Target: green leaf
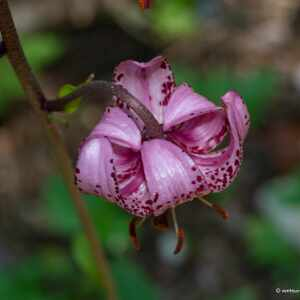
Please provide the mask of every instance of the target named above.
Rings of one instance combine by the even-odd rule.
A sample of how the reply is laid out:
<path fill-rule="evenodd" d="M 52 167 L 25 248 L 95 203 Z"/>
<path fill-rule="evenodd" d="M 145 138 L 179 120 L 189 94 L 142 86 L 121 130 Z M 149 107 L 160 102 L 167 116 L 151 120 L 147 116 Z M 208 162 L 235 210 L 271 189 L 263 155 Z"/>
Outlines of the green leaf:
<path fill-rule="evenodd" d="M 98 277 L 99 275 L 96 268 L 94 258 L 91 253 L 91 249 L 87 240 L 84 234 L 83 233 L 79 233 L 73 238 L 72 243 L 72 255 L 75 261 L 82 271 L 88 275 L 90 279 L 92 279 L 93 283 L 96 285 L 98 284 Z"/>
<path fill-rule="evenodd" d="M 153 284 L 142 269 L 132 262 L 128 260 L 123 255 L 122 259 L 113 260 L 110 262 L 112 269 L 114 278 L 117 284 L 117 290 L 121 300 L 138 300 L 142 298 L 144 300 L 158 300 L 159 296 L 158 289 Z M 91 255 L 86 239 L 83 235 L 77 236 L 77 238 L 73 247 L 73 253 L 76 261 L 84 272 L 88 275 L 95 287 L 99 287 L 99 275 L 96 270 L 95 264 Z"/>
<path fill-rule="evenodd" d="M 71 263 L 68 259 L 65 254 L 58 250 L 52 251 L 48 250 L 46 255 L 38 255 L 28 258 L 14 266 L 10 266 L 10 268 L 2 269 L 0 273 L 0 299 L 17 300 L 66 300 L 71 298 L 67 296 L 70 291 L 65 288 L 61 291 L 56 291 L 48 290 L 43 287 L 46 282 L 58 282 L 64 280 L 66 281 L 66 276 L 73 276 L 72 267 Z"/>
<path fill-rule="evenodd" d="M 85 196 L 89 211 L 98 232 L 98 237 L 105 248 L 116 257 L 124 255 L 131 245 L 128 230 L 129 216 L 123 212 L 120 208 L 100 198 L 92 196 Z M 90 275 L 93 280 L 96 280 L 97 274 L 95 267 L 94 259 L 91 255 L 90 248 L 86 239 L 82 233 L 78 233 L 73 240 L 72 245 L 72 252 L 75 260 L 80 268 L 85 272 Z"/>
<path fill-rule="evenodd" d="M 54 231 L 60 232 L 66 234 L 74 233 L 79 231 L 80 227 L 77 215 L 76 215 L 72 199 L 71 199 L 69 194 L 61 177 L 55 177 L 53 176 L 48 179 L 42 191 L 42 196 L 44 203 L 43 209 L 47 217 L 49 227 Z"/>
<path fill-rule="evenodd" d="M 248 245 L 247 249 L 249 252 L 250 258 L 260 265 L 265 266 L 269 266 L 277 268 L 288 269 L 295 270 L 295 266 L 298 266 L 299 256 L 295 250 L 285 241 L 270 222 L 253 217 L 248 220 L 246 232 L 246 241 Z"/>
<path fill-rule="evenodd" d="M 117 283 L 119 295 L 121 300 L 141 300 L 139 299 L 148 300 L 160 300 L 159 290 L 147 276 L 145 272 L 136 264 L 127 259 L 127 260 L 123 258 L 122 260 L 114 261 L 112 264 L 113 274 L 115 279 Z"/>
<path fill-rule="evenodd" d="M 199 23 L 198 25 L 199 16 L 197 16 L 195 9 L 195 1 L 191 0 L 175 0 L 171 1 L 157 1 L 154 7 L 151 11 L 152 24 L 155 30 L 160 34 L 162 38 L 168 39 L 177 37 L 181 35 L 187 34 L 199 29 Z"/>
<path fill-rule="evenodd" d="M 237 289 L 232 292 L 231 292 L 221 299 L 224 300 L 254 300 L 258 299 L 256 293 L 252 288 L 248 287 L 244 287 Z"/>
<path fill-rule="evenodd" d="M 84 198 L 87 202 L 89 211 L 93 219 L 95 225 L 97 229 L 105 247 L 112 253 L 115 255 L 123 255 L 126 250 L 131 246 L 130 241 L 128 230 L 129 221 L 131 217 L 119 207 L 109 202 L 102 198 L 93 196 L 85 196 Z"/>
<path fill-rule="evenodd" d="M 128 226 L 130 218 L 122 209 L 111 203 L 99 197 L 82 195 L 82 199 L 86 202 L 87 207 L 102 241 L 105 247 L 112 253 L 116 255 L 122 255 L 128 248 L 130 244 L 128 233 Z M 48 179 L 42 191 L 42 196 L 44 203 L 42 209 L 46 214 L 49 226 L 54 231 L 70 234 L 70 233 L 81 236 L 81 227 L 79 223 L 77 214 L 75 212 L 73 202 L 65 185 L 61 177 L 53 176 Z"/>
<path fill-rule="evenodd" d="M 292 208 L 300 210 L 300 179 L 299 172 L 292 174 L 288 176 L 274 179 L 269 185 L 268 188 L 268 193 L 270 196 L 273 195 L 283 204 Z"/>
<path fill-rule="evenodd" d="M 64 110 L 64 112 L 70 114 L 76 112 L 79 107 L 81 102 L 81 98 L 77 98 L 65 105 Z M 68 95 L 74 92 L 77 88 L 76 86 L 69 84 L 65 84 L 67 85 L 62 86 L 58 94 L 59 97 L 63 97 Z"/>

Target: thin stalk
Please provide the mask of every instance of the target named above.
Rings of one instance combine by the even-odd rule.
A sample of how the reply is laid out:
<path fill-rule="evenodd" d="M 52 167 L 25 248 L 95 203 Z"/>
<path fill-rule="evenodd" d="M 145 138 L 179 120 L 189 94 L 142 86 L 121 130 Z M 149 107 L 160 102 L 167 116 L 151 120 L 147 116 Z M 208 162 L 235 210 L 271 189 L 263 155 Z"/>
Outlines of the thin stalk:
<path fill-rule="evenodd" d="M 7 0 L 0 0 L 0 29 L 8 58 L 26 94 L 44 129 L 48 136 L 54 150 L 58 165 L 59 166 L 77 212 L 94 257 L 101 285 L 107 290 L 107 299 L 112 300 L 116 300 L 117 298 L 115 286 L 110 268 L 99 240 L 97 238 L 97 233 L 84 202 L 82 200 L 79 192 L 73 182 L 73 172 L 72 163 L 62 139 L 56 126 L 48 122 L 48 117 L 47 112 L 43 111 L 41 108 L 47 100 L 24 55 L 10 10 Z"/>
<path fill-rule="evenodd" d="M 211 203 L 204 198 L 202 197 L 198 197 L 197 199 L 199 200 L 207 206 L 213 209 L 225 220 L 227 220 L 229 217 L 229 213 L 222 207 L 217 204 L 213 203 Z"/>
<path fill-rule="evenodd" d="M 94 99 L 107 98 L 111 98 L 115 96 L 123 103 L 124 103 L 136 113 L 140 118 L 143 122 L 145 127 L 145 135 L 149 138 L 159 138 L 163 136 L 163 132 L 162 127 L 155 118 L 154 116 L 143 103 L 136 98 L 120 85 L 105 81 L 101 81 L 92 81 L 81 86 L 76 90 L 72 93 L 66 96 L 56 99 L 48 101 L 43 102 L 43 109 L 49 112 L 64 111 L 66 105 L 76 99 L 80 97 L 85 100 Z"/>
<path fill-rule="evenodd" d="M 175 207 L 173 207 L 169 210 L 171 210 L 171 214 L 173 222 L 174 228 L 176 235 L 177 239 L 177 243 L 175 249 L 173 253 L 176 254 L 177 254 L 182 250 L 184 242 L 185 236 L 183 228 L 179 227 L 178 224 L 177 218 L 175 210 Z"/>

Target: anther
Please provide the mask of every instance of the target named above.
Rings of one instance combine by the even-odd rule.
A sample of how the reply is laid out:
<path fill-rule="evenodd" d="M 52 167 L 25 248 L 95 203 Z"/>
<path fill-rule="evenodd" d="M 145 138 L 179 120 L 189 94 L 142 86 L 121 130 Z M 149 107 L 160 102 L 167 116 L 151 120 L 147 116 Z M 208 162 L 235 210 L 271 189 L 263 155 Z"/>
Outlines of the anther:
<path fill-rule="evenodd" d="M 137 236 L 136 229 L 137 226 L 142 223 L 145 219 L 146 218 L 134 217 L 133 217 L 129 224 L 129 234 L 132 241 L 134 247 L 137 251 L 141 249 L 141 246 Z"/>
<path fill-rule="evenodd" d="M 229 213 L 223 208 L 217 204 L 213 203 L 211 203 L 202 197 L 198 197 L 200 198 L 196 198 L 199 200 L 207 206 L 213 209 L 225 220 L 227 220 L 229 217 Z"/>
<path fill-rule="evenodd" d="M 167 212 L 159 216 L 153 218 L 152 220 L 152 224 L 154 228 L 163 231 L 161 230 L 165 230 L 169 228 L 168 218 L 167 215 L 168 214 Z"/>
<path fill-rule="evenodd" d="M 175 207 L 171 208 L 171 213 L 174 226 L 175 231 L 177 238 L 177 243 L 174 252 L 175 255 L 179 253 L 182 249 L 183 248 L 184 240 L 185 236 L 183 228 L 180 228 L 178 225 L 177 219 L 175 211 Z"/>

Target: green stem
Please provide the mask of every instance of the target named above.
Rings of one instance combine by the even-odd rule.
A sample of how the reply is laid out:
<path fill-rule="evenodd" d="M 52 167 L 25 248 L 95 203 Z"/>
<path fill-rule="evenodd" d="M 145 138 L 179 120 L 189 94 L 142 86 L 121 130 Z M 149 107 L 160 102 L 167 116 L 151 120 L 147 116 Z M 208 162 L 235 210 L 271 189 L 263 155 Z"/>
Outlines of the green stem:
<path fill-rule="evenodd" d="M 99 240 L 97 238 L 97 233 L 84 202 L 81 199 L 80 194 L 73 182 L 74 176 L 71 160 L 58 130 L 55 125 L 48 122 L 48 117 L 47 112 L 43 111 L 41 108 L 47 100 L 24 55 L 10 10 L 7 0 L 0 0 L 0 29 L 8 58 L 26 94 L 44 129 L 47 134 L 55 152 L 56 159 L 61 171 L 77 212 L 85 233 L 90 245 L 91 251 L 94 257 L 101 285 L 107 290 L 107 299 L 112 300 L 117 300 L 116 291 L 110 268 Z"/>

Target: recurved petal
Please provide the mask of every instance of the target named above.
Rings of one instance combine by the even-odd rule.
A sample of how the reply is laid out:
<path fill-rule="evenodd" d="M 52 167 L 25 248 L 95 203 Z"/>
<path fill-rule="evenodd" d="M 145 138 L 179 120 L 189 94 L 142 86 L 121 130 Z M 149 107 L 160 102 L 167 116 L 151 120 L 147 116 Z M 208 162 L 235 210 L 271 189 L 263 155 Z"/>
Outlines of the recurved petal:
<path fill-rule="evenodd" d="M 212 112 L 219 110 L 219 108 L 213 103 L 209 101 L 204 97 L 196 93 L 186 84 L 181 84 L 183 85 L 178 86 L 172 94 L 166 107 L 164 113 L 164 123 L 163 128 L 166 132 L 172 127 L 186 121 L 196 117 L 205 113 Z"/>
<path fill-rule="evenodd" d="M 134 96 L 144 104 L 155 116 L 159 123 L 163 124 L 163 105 L 166 105 L 174 88 L 175 84 L 170 67 L 167 62 L 163 57 L 159 56 L 146 63 L 142 63 L 131 60 L 124 61 L 116 67 L 114 74 L 114 82 L 121 85 L 129 91 Z"/>
<path fill-rule="evenodd" d="M 136 150 L 139 150 L 141 146 L 141 135 L 140 131 L 137 127 L 133 120 L 128 117 L 127 114 L 117 107 L 113 107 L 107 109 L 103 116 L 102 120 L 98 124 L 93 130 L 90 136 L 105 137 L 107 137 L 112 143 L 126 147 Z"/>
<path fill-rule="evenodd" d="M 114 181 L 112 177 L 113 171 L 113 166 L 112 162 L 114 156 L 111 145 L 107 138 L 101 137 L 103 138 L 95 138 L 89 139 L 83 143 L 82 147 L 81 145 L 79 156 L 76 167 L 76 175 L 75 180 L 80 190 L 84 192 L 89 194 L 93 194 L 103 196 L 112 202 L 115 202 L 115 197 L 116 195 L 114 187 Z"/>
<path fill-rule="evenodd" d="M 81 191 L 86 193 L 104 197 L 108 200 L 115 203 L 128 212 L 134 215 L 141 217 L 152 215 L 153 211 L 151 204 L 151 197 L 147 188 L 141 162 L 140 154 L 122 146 L 111 145 L 107 138 L 93 138 L 87 140 L 81 147 L 76 169 L 76 183 Z"/>
<path fill-rule="evenodd" d="M 148 191 L 146 183 L 141 160 L 141 156 L 139 152 L 135 152 L 130 149 L 119 146 L 114 145 L 113 149 L 115 156 L 113 163 L 115 168 L 115 177 L 117 184 L 118 197 L 117 202 L 118 205 L 127 211 L 132 214 L 140 217 L 144 217 L 152 214 L 152 209 L 150 201 L 151 197 Z"/>
<path fill-rule="evenodd" d="M 158 139 L 154 139 L 149 141 L 144 142 L 141 149 L 142 160 L 147 184 L 149 191 L 153 198 L 152 205 L 154 215 L 159 215 L 169 208 L 190 200 L 197 194 L 206 194 L 207 190 L 202 175 L 191 158 L 177 146 L 165 140 Z"/>
<path fill-rule="evenodd" d="M 229 92 L 222 98 L 225 111 L 227 116 L 229 137 L 230 137 L 229 145 L 224 149 L 213 153 L 207 154 L 195 155 L 194 159 L 197 163 L 205 177 L 205 180 L 211 192 L 218 192 L 223 190 L 229 186 L 235 178 L 239 170 L 242 158 L 243 145 L 249 126 L 249 115 L 246 107 L 241 97 L 235 93 Z"/>
<path fill-rule="evenodd" d="M 220 110 L 204 114 L 183 123 L 168 133 L 168 137 L 182 148 L 187 152 L 191 154 L 201 154 L 206 153 L 214 149 L 223 139 L 227 132 L 227 125 L 224 111 Z"/>
<path fill-rule="evenodd" d="M 231 120 L 232 126 L 236 127 L 239 136 L 241 140 L 244 140 L 248 132 L 250 124 L 250 116 L 247 108 L 244 101 L 240 95 L 234 91 L 228 91 L 222 98 L 223 104 L 224 102 L 225 107 L 229 107 L 231 108 L 230 112 L 230 116 L 228 114 L 228 118 L 230 117 Z"/>

